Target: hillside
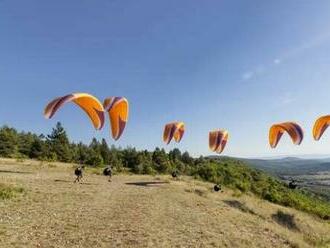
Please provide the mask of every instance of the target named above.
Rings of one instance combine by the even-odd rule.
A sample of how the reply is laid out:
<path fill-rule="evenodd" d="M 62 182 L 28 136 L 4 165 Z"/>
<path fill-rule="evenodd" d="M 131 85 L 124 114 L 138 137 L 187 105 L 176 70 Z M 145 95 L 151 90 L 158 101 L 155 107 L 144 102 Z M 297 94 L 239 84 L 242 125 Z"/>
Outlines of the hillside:
<path fill-rule="evenodd" d="M 330 224 L 318 218 L 302 212 L 270 203 L 247 194 L 240 196 L 235 192 L 225 187 L 221 193 L 213 193 L 211 184 L 183 177 L 176 181 L 166 176 L 116 175 L 110 183 L 94 169 L 87 172 L 81 184 L 73 184 L 72 166 L 65 164 L 52 164 L 28 161 L 19 163 L 14 160 L 2 160 L 0 164 L 0 179 L 3 184 L 24 188 L 24 192 L 13 198 L 0 201 L 0 210 L 2 214 L 0 221 L 0 247 L 111 247 L 115 246 L 128 247 L 188 247 L 307 247 L 314 246 L 325 247 L 330 244 Z"/>
<path fill-rule="evenodd" d="M 314 159 L 305 159 L 290 157 L 275 159 L 239 159 L 246 162 L 252 166 L 261 169 L 265 170 L 274 174 L 283 175 L 294 175 L 309 174 L 321 172 L 326 171 L 330 171 L 330 158 Z"/>

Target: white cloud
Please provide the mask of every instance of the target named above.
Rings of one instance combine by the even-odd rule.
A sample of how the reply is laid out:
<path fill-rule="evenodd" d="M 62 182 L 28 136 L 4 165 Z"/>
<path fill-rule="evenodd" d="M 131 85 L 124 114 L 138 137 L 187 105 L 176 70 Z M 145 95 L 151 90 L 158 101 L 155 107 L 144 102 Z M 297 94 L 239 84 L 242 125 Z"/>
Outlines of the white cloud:
<path fill-rule="evenodd" d="M 277 58 L 278 59 L 276 59 L 272 62 L 275 62 L 273 63 L 277 65 L 281 63 L 281 60 Z"/>
<path fill-rule="evenodd" d="M 242 76 L 243 81 L 244 80 L 248 80 L 250 79 L 254 76 L 254 72 L 250 71 L 249 72 L 245 72 Z"/>

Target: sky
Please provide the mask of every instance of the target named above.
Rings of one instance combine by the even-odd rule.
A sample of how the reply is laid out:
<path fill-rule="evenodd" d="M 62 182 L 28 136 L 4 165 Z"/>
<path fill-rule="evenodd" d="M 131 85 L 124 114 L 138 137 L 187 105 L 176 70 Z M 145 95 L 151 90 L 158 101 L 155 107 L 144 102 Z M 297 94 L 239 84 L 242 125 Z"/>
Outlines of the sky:
<path fill-rule="evenodd" d="M 153 149 L 157 146 L 168 150 L 177 147 L 195 156 L 212 154 L 208 148 L 208 131 L 219 128 L 228 129 L 230 136 L 224 155 L 246 157 L 310 154 L 330 154 L 330 131 L 318 142 L 313 141 L 311 133 L 314 121 L 321 115 L 330 114 L 330 1 L 288 0 L 268 1 L 260 0 L 179 0 L 141 0 L 137 1 L 119 0 L 59 0 L 55 1 L 35 0 L 0 0 L 0 126 L 8 125 L 24 131 L 49 134 L 57 121 L 61 121 L 72 141 L 89 143 L 92 137 L 105 138 L 109 144 L 123 147 L 133 146 L 139 149 Z M 75 92 L 87 92 L 101 99 L 111 96 L 124 96 L 130 101 L 130 116 L 126 129 L 120 140 L 116 142 L 110 137 L 109 124 L 101 131 L 95 131 L 86 115 L 73 104 L 67 104 L 49 121 L 43 117 L 43 108 L 53 98 Z M 284 136 L 276 149 L 270 149 L 268 142 L 268 131 L 271 124 L 285 121 L 297 121 L 303 128 L 306 134 L 302 145 L 294 146 L 288 136 Z M 186 132 L 180 144 L 172 143 L 167 146 L 162 142 L 163 124 L 176 120 L 186 122 Z"/>

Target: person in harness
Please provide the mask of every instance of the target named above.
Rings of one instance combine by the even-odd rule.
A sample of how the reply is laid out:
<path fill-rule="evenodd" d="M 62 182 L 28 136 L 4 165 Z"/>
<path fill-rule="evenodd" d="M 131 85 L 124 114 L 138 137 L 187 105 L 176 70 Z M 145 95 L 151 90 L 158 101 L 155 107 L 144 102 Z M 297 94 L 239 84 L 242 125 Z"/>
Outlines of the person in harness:
<path fill-rule="evenodd" d="M 293 179 L 292 178 L 288 185 L 289 188 L 292 189 L 296 189 L 298 185 L 296 181 Z"/>
<path fill-rule="evenodd" d="M 103 171 L 104 176 L 108 176 L 109 178 L 109 180 L 107 181 L 111 182 L 112 174 L 112 170 L 110 166 L 107 166 Z"/>
<path fill-rule="evenodd" d="M 75 179 L 74 183 L 78 182 L 82 179 L 83 175 L 83 170 L 85 166 L 83 165 L 78 166 L 75 170 L 74 173 L 76 175 L 76 179 Z"/>

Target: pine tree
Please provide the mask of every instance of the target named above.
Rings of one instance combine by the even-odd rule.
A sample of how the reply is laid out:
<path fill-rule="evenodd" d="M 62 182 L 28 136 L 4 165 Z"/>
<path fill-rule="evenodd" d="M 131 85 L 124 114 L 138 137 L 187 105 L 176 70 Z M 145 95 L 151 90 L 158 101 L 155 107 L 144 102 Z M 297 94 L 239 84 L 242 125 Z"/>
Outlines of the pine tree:
<path fill-rule="evenodd" d="M 0 156 L 5 157 L 12 157 L 17 156 L 18 152 L 18 137 L 17 132 L 15 129 L 5 126 L 0 129 Z"/>
<path fill-rule="evenodd" d="M 47 136 L 47 141 L 49 145 L 52 152 L 56 154 L 56 157 L 59 161 L 64 162 L 71 162 L 72 160 L 72 152 L 70 148 L 70 144 L 66 132 L 62 126 L 60 122 L 57 122 L 55 129 L 54 127 L 51 134 Z"/>
<path fill-rule="evenodd" d="M 110 150 L 107 143 L 105 139 L 103 138 L 101 142 L 100 149 L 100 153 L 102 157 L 105 164 L 109 164 L 110 162 Z"/>
<path fill-rule="evenodd" d="M 29 157 L 32 158 L 39 159 L 41 160 L 46 159 L 46 148 L 45 143 L 42 139 L 42 136 L 38 136 L 40 137 L 35 138 L 32 144 L 31 145 L 29 153 Z"/>
<path fill-rule="evenodd" d="M 18 134 L 18 149 L 19 153 L 26 157 L 29 157 L 31 152 L 32 145 L 38 137 L 35 135 L 29 132 L 28 133 L 22 132 Z"/>
<path fill-rule="evenodd" d="M 163 173 L 164 173 L 168 172 L 171 167 L 171 164 L 167 155 L 164 149 L 162 149 L 160 150 L 157 146 L 156 148 L 152 155 L 152 160 L 154 164 L 157 171 Z"/>
<path fill-rule="evenodd" d="M 174 162 L 180 161 L 182 156 L 181 153 L 181 151 L 177 148 L 175 148 L 169 152 L 169 156 L 170 160 L 172 160 Z"/>

